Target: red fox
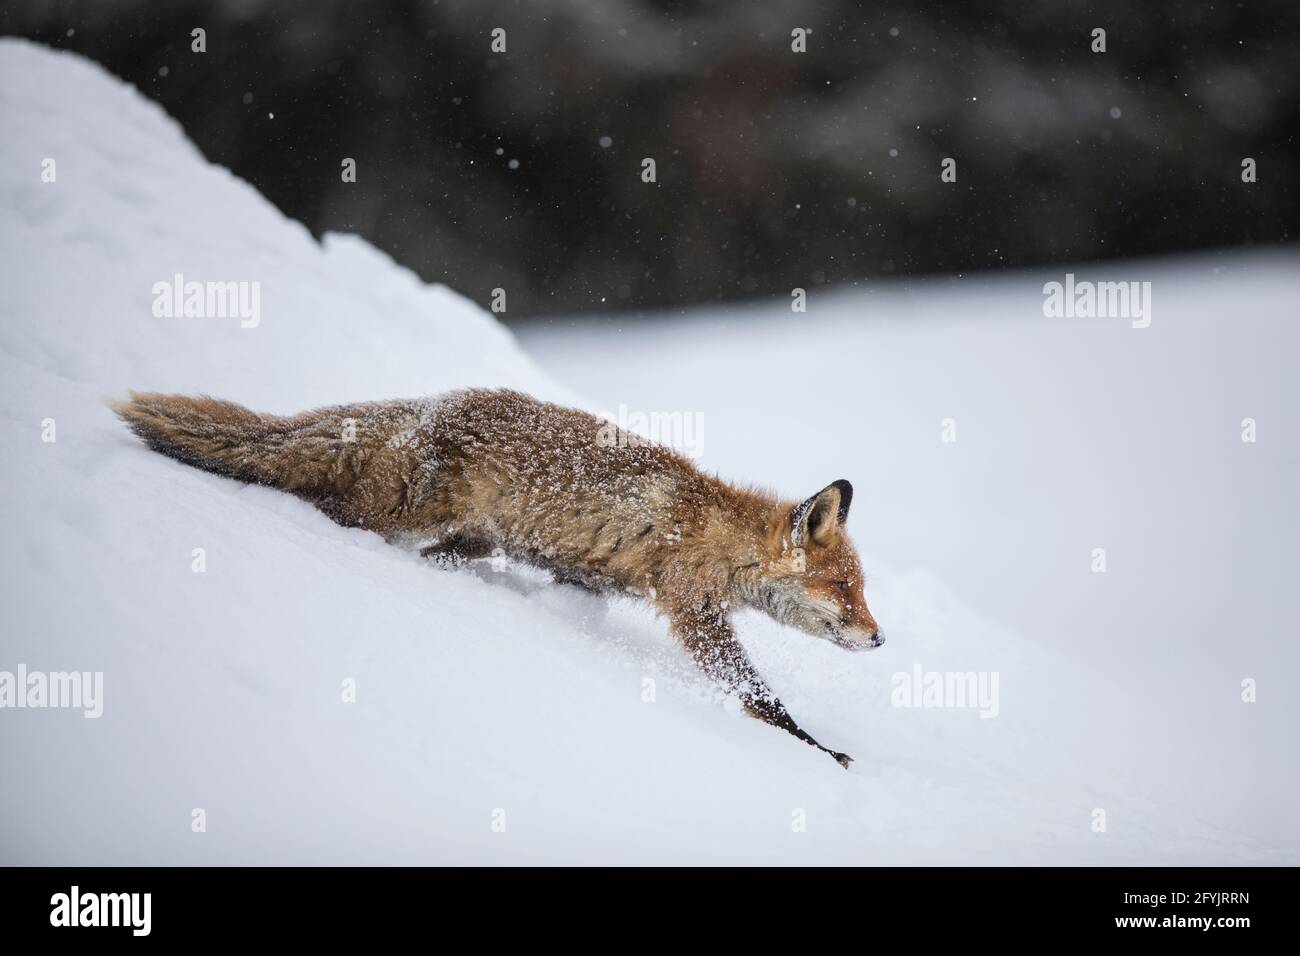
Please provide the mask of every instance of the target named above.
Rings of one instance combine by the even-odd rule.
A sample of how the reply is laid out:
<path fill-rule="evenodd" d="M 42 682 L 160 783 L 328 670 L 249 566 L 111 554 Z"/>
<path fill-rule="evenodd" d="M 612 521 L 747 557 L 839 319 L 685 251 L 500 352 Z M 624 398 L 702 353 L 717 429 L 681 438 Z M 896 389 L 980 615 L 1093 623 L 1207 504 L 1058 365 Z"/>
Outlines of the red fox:
<path fill-rule="evenodd" d="M 301 496 L 341 525 L 371 529 L 393 542 L 424 545 L 421 554 L 455 562 L 500 552 L 597 591 L 616 590 L 642 596 L 667 618 L 674 633 L 705 673 L 739 696 L 747 712 L 819 748 L 847 767 L 851 757 L 824 747 L 798 726 L 753 667 L 728 620 L 731 609 L 756 607 L 780 622 L 852 650 L 879 647 L 884 641 L 864 599 L 860 562 L 843 529 L 853 496 L 849 481 L 835 481 L 803 502 L 783 502 L 768 493 L 724 483 L 667 447 L 615 430 L 609 421 L 509 390 L 465 389 L 426 399 L 386 401 L 325 408 L 287 417 L 262 414 L 213 398 L 136 393 L 111 407 L 149 447 L 184 463 L 239 480 L 269 485 Z"/>

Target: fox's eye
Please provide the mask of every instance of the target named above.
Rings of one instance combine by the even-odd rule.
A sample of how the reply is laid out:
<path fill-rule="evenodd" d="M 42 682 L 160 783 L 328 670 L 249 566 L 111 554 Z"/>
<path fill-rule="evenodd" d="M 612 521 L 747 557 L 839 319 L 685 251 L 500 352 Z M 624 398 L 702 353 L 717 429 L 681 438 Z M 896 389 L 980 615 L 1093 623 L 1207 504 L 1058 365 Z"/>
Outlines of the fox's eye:
<path fill-rule="evenodd" d="M 834 581 L 831 585 L 841 592 L 846 594 L 850 591 L 848 581 Z"/>

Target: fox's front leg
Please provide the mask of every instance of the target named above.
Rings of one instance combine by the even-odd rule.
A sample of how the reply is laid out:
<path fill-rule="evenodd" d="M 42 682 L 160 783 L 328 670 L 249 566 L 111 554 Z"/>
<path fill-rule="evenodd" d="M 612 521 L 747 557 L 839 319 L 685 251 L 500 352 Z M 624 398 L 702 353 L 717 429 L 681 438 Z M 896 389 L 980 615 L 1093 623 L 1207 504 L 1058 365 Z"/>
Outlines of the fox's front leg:
<path fill-rule="evenodd" d="M 671 612 L 672 628 L 705 673 L 728 689 L 738 693 L 746 710 L 752 715 L 787 732 L 829 754 L 846 768 L 853 758 L 823 746 L 798 726 L 755 669 L 723 613 L 710 607 Z"/>

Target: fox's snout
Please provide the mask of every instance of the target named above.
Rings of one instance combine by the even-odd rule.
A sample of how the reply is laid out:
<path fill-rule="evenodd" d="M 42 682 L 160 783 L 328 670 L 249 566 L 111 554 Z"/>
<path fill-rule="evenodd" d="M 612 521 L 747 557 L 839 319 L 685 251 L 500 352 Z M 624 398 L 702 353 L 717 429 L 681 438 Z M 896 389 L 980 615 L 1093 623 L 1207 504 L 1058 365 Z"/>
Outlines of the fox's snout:
<path fill-rule="evenodd" d="M 836 642 L 851 650 L 868 650 L 881 646 L 884 642 L 884 637 L 859 590 L 850 600 L 840 615 L 840 627 L 836 636 Z"/>
<path fill-rule="evenodd" d="M 849 649 L 856 651 L 876 649 L 885 643 L 885 636 L 874 626 L 869 630 L 858 630 L 846 631 L 842 636 L 841 644 Z"/>
<path fill-rule="evenodd" d="M 885 639 L 871 613 L 863 606 L 851 608 L 846 616 L 845 625 L 836 636 L 836 642 L 845 648 L 856 651 L 873 649 L 882 645 Z"/>

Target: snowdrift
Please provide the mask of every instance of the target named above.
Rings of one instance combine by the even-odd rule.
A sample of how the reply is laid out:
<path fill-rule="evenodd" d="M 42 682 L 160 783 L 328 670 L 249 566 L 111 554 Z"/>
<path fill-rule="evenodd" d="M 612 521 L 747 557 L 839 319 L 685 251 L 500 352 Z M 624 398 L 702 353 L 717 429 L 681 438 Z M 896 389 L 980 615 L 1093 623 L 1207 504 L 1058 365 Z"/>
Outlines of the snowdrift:
<path fill-rule="evenodd" d="M 291 496 L 198 473 L 144 450 L 102 404 L 130 388 L 212 394 L 276 413 L 343 401 L 424 394 L 466 384 L 510 385 L 556 401 L 582 402 L 538 370 L 507 332 L 474 303 L 415 277 L 355 236 L 312 237 L 225 170 L 208 164 L 157 107 L 86 60 L 0 40 L 0 380 L 3 428 L 0 669 L 103 672 L 102 717 L 55 709 L 0 710 L 0 863 L 552 863 L 1295 862 L 1295 848 L 1238 810 L 1174 792 L 1154 793 L 1115 753 L 1128 721 L 1109 682 L 1042 641 L 1027 639 L 972 609 L 919 562 L 891 570 L 867 541 L 873 605 L 891 640 L 880 652 L 852 656 L 747 614 L 739 627 L 759 666 L 809 732 L 858 758 L 851 770 L 749 718 L 700 679 L 650 611 L 629 601 L 605 602 L 516 566 L 440 570 L 364 531 L 342 529 Z M 892 674 L 924 669 L 998 673 L 999 712 L 891 706 Z M 156 285 L 176 278 L 260 284 L 260 320 L 156 316 Z M 784 494 L 805 495 L 834 477 L 832 453 L 764 473 L 762 445 L 742 454 L 725 441 L 701 462 L 738 478 L 787 483 Z M 843 430 L 793 400 L 788 413 L 809 440 L 844 441 Z M 760 390 L 780 385 L 735 373 L 732 412 Z M 677 407 L 713 407 L 687 389 Z M 1106 810 L 1106 832 L 1094 832 L 1095 809 Z"/>

